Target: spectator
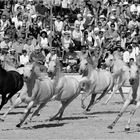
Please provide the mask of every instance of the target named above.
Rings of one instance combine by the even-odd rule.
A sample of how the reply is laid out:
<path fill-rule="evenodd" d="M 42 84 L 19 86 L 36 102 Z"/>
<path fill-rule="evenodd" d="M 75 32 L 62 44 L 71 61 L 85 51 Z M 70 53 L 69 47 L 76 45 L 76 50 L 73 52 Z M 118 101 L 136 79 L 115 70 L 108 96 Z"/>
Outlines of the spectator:
<path fill-rule="evenodd" d="M 22 54 L 19 59 L 21 59 L 19 61 L 21 66 L 24 66 L 29 63 L 29 56 L 27 55 L 27 51 L 26 50 L 22 50 Z"/>
<path fill-rule="evenodd" d="M 35 50 L 31 53 L 29 58 L 29 62 L 42 62 L 44 65 L 45 61 L 45 56 L 43 55 L 40 47 L 39 44 L 35 47 Z"/>

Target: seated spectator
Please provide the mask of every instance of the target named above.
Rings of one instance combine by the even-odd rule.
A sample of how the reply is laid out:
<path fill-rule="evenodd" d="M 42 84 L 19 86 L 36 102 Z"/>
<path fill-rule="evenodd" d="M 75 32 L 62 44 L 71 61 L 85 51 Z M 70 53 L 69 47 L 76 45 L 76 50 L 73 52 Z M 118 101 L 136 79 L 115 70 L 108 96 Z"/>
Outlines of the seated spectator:
<path fill-rule="evenodd" d="M 125 52 L 124 51 L 123 57 L 123 61 L 128 64 L 130 59 L 131 58 L 135 59 L 133 60 L 136 61 L 136 57 L 135 52 L 131 45 L 130 44 Z"/>
<path fill-rule="evenodd" d="M 75 45 L 75 50 L 80 50 L 81 48 L 82 39 L 83 35 L 81 30 L 80 29 L 80 25 L 76 25 L 76 26 L 73 31 L 72 34 L 72 38 Z"/>
<path fill-rule="evenodd" d="M 5 54 L 4 61 L 4 65 L 6 70 L 12 70 L 13 68 L 17 68 L 19 64 L 18 57 L 18 56 L 15 50 L 14 49 L 10 49 L 6 55 Z"/>
<path fill-rule="evenodd" d="M 17 30 L 20 30 L 22 26 L 23 22 L 22 15 L 21 13 L 18 13 L 17 16 L 16 16 L 12 18 L 12 22 L 14 23 Z"/>
<path fill-rule="evenodd" d="M 15 50 L 18 55 L 21 55 L 22 53 L 22 51 L 24 47 L 24 43 L 25 43 L 23 38 L 22 37 L 18 37 L 17 41 L 16 41 L 12 44 L 12 48 Z"/>
<path fill-rule="evenodd" d="M 74 48 L 72 45 L 69 47 L 69 51 L 70 52 L 66 53 L 64 60 L 65 59 L 67 66 L 67 72 L 77 72 L 77 68 L 78 56 L 76 52 L 75 53 Z"/>
<path fill-rule="evenodd" d="M 70 44 L 72 44 L 73 43 L 71 39 L 70 33 L 69 32 L 65 32 L 62 38 L 62 47 L 63 51 L 68 52 L 69 50 Z"/>
<path fill-rule="evenodd" d="M 81 31 L 85 30 L 84 29 L 84 24 L 86 20 L 84 17 L 84 20 L 81 14 L 77 14 L 77 20 L 75 20 L 74 25 L 75 29 L 78 25 L 79 26 Z"/>
<path fill-rule="evenodd" d="M 0 34 L 3 38 L 4 37 L 4 33 L 6 28 L 10 25 L 10 23 L 7 18 L 6 15 L 3 14 L 0 20 Z"/>
<path fill-rule="evenodd" d="M 57 57 L 56 48 L 52 47 L 50 51 L 47 55 L 45 59 L 45 66 L 48 67 L 49 62 L 52 61 L 56 61 Z"/>
<path fill-rule="evenodd" d="M 54 23 L 55 29 L 55 31 L 61 33 L 61 32 L 63 28 L 63 21 L 61 21 L 61 17 L 58 15 Z"/>
<path fill-rule="evenodd" d="M 0 44 L 0 48 L 3 49 L 3 48 L 7 49 L 11 48 L 12 44 L 12 42 L 11 42 L 9 37 L 8 36 L 4 36 L 3 39 L 3 40 Z"/>
<path fill-rule="evenodd" d="M 44 49 L 50 50 L 48 39 L 47 33 L 44 31 L 43 30 L 40 34 L 39 41 L 40 47 Z"/>
<path fill-rule="evenodd" d="M 26 50 L 22 50 L 22 54 L 20 56 L 19 60 L 20 66 L 24 66 L 28 64 L 29 62 L 29 57 Z"/>
<path fill-rule="evenodd" d="M 45 57 L 42 52 L 40 47 L 39 44 L 35 47 L 35 50 L 30 54 L 29 61 L 29 62 L 33 63 L 31 62 L 41 62 L 43 65 L 45 62 Z"/>
<path fill-rule="evenodd" d="M 80 61 L 87 58 L 88 54 L 87 47 L 84 45 L 81 46 L 81 50 L 82 51 L 78 52 L 78 57 L 80 60 Z"/>
<path fill-rule="evenodd" d="M 39 25 L 34 21 L 32 25 L 30 26 L 29 27 L 29 32 L 33 35 L 35 39 L 37 39 L 39 34 L 41 30 L 41 28 L 37 26 Z"/>
<path fill-rule="evenodd" d="M 27 38 L 26 41 L 25 46 L 24 44 L 23 50 L 26 50 L 28 55 L 29 55 L 34 51 L 35 47 L 36 46 L 32 43 L 32 39 L 31 38 Z"/>

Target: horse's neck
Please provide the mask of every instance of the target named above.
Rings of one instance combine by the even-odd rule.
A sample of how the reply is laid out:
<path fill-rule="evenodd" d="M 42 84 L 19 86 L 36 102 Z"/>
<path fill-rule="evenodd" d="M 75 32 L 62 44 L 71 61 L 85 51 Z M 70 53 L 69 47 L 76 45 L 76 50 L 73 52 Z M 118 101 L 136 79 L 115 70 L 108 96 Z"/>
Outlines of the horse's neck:
<path fill-rule="evenodd" d="M 88 77 L 91 78 L 93 73 L 97 74 L 97 72 L 96 68 L 95 68 L 90 64 L 88 64 Z"/>
<path fill-rule="evenodd" d="M 60 79 L 63 75 L 61 71 L 61 69 L 60 64 L 57 64 L 56 69 L 56 71 L 54 79 L 54 89 L 56 87 Z"/>
<path fill-rule="evenodd" d="M 34 86 L 35 82 L 37 78 L 36 74 L 34 73 L 32 73 L 31 76 L 27 81 L 27 87 L 30 87 L 27 89 L 32 89 Z"/>

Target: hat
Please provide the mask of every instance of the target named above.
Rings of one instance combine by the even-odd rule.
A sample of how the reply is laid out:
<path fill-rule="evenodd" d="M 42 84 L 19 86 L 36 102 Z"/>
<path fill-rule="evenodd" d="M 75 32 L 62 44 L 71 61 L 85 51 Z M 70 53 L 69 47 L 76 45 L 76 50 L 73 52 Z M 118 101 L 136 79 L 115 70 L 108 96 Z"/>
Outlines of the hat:
<path fill-rule="evenodd" d="M 55 18 L 60 19 L 61 19 L 61 16 L 59 15 Z"/>
<path fill-rule="evenodd" d="M 126 1 L 122 4 L 124 5 L 128 5 L 128 2 Z"/>
<path fill-rule="evenodd" d="M 81 14 L 77 14 L 77 18 L 78 18 L 83 16 Z"/>
<path fill-rule="evenodd" d="M 95 29 L 94 27 L 94 32 L 99 32 L 99 28 L 97 26 Z"/>
<path fill-rule="evenodd" d="M 17 51 L 13 48 L 12 48 L 8 50 L 10 51 L 9 52 Z"/>
<path fill-rule="evenodd" d="M 69 31 L 65 31 L 64 33 L 65 35 L 69 35 L 71 33 Z"/>
<path fill-rule="evenodd" d="M 10 38 L 6 35 L 2 38 L 4 39 L 8 39 Z"/>
<path fill-rule="evenodd" d="M 87 14 L 87 17 L 93 17 L 93 15 L 91 14 Z"/>
<path fill-rule="evenodd" d="M 39 50 L 40 48 L 39 43 L 35 48 L 35 50 Z"/>
<path fill-rule="evenodd" d="M 103 15 L 99 15 L 101 16 L 98 18 L 102 18 L 106 19 L 107 18 Z"/>
<path fill-rule="evenodd" d="M 57 48 L 53 47 L 52 46 L 51 51 L 56 51 L 56 49 Z"/>
<path fill-rule="evenodd" d="M 69 18 L 69 16 L 67 15 L 65 15 L 64 18 Z"/>
<path fill-rule="evenodd" d="M 110 15 L 110 19 L 116 19 L 115 16 L 112 15 L 111 17 Z"/>
<path fill-rule="evenodd" d="M 103 28 L 99 31 L 103 32 L 107 31 Z"/>
<path fill-rule="evenodd" d="M 116 11 L 115 7 L 114 9 L 113 7 L 111 11 Z"/>

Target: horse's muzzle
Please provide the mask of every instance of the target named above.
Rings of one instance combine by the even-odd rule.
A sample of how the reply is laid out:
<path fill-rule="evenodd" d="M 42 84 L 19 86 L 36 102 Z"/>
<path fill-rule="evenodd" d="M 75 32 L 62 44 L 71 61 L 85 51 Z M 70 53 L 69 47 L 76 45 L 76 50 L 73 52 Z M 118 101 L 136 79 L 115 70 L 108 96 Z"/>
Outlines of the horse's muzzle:
<path fill-rule="evenodd" d="M 131 78 L 129 79 L 130 85 L 134 85 L 134 83 L 135 79 L 133 78 Z"/>
<path fill-rule="evenodd" d="M 83 74 L 83 70 L 79 70 L 79 74 L 82 75 Z"/>

